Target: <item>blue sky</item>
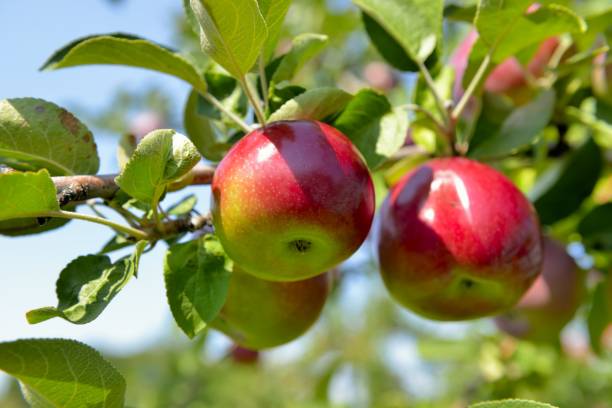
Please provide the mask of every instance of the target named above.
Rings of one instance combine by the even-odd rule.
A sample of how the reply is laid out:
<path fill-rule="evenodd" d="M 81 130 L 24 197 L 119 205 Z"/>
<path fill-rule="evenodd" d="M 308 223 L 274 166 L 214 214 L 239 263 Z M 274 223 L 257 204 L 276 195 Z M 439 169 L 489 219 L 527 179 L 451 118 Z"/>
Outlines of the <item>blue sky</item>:
<path fill-rule="evenodd" d="M 52 2 L 31 0 L 11 1 L 2 0 L 0 6 L 0 98 L 34 96 L 52 101 L 68 108 L 77 105 L 91 111 L 106 106 L 118 88 L 139 90 L 154 85 L 163 89 L 176 100 L 177 111 L 181 108 L 189 86 L 173 78 L 142 70 L 108 66 L 80 68 L 54 72 L 38 72 L 38 68 L 54 50 L 76 38 L 90 34 L 121 31 L 135 33 L 162 43 L 171 44 L 173 18 L 181 9 L 179 0 L 159 0 L 153 3 L 145 0 L 131 0 L 122 6 L 113 6 L 101 0 L 80 1 L 56 0 Z M 0 238 L 0 255 L 3 278 L 0 287 L 0 341 L 26 337 L 71 337 L 114 351 L 132 351 L 158 338 L 170 323 L 161 276 L 161 263 L 162 251 L 158 250 L 144 258 L 140 278 L 128 286 L 99 319 L 88 325 L 75 326 L 59 320 L 51 321 L 35 326 L 27 325 L 23 314 L 31 308 L 56 304 L 54 285 L 59 271 L 73 258 L 80 254 L 95 252 L 110 236 L 109 230 L 99 226 L 73 221 L 69 226 L 53 233 L 18 239 Z M 117 171 L 114 156 L 115 142 L 106 135 L 97 135 L 102 163 L 101 173 Z"/>

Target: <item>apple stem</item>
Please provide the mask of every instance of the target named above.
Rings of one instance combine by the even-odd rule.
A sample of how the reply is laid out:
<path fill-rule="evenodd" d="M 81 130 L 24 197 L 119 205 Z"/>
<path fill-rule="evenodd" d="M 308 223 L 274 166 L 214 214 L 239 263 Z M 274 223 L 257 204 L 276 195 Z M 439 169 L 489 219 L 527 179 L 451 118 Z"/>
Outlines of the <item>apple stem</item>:
<path fill-rule="evenodd" d="M 239 80 L 246 95 L 249 100 L 257 118 L 258 122 L 264 127 L 266 123 L 265 117 L 261 108 L 261 102 L 256 96 L 253 90 L 245 76 L 242 76 Z"/>
<path fill-rule="evenodd" d="M 206 92 L 201 92 L 200 90 L 200 95 L 213 105 L 213 106 L 226 115 L 233 121 L 242 129 L 247 133 L 253 130 L 251 126 L 246 123 L 246 122 L 233 112 L 225 107 L 221 102 L 212 95 Z"/>
<path fill-rule="evenodd" d="M 460 117 L 466 107 L 468 102 L 470 98 L 473 94 L 482 81 L 487 70 L 491 62 L 491 49 L 485 56 L 476 73 L 472 79 L 466 90 L 457 104 L 453 110 L 451 114 L 451 119 L 455 121 Z"/>

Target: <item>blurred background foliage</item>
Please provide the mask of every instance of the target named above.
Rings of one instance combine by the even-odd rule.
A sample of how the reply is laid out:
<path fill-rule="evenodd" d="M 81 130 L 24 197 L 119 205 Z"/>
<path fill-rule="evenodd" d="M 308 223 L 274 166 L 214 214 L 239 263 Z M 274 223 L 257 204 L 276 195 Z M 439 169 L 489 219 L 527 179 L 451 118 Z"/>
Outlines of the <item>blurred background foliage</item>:
<path fill-rule="evenodd" d="M 612 408 L 612 327 L 608 327 L 601 338 L 589 339 L 589 328 L 597 318 L 595 296 L 609 296 L 595 289 L 612 268 L 611 242 L 606 242 L 585 247 L 575 242 L 569 250 L 585 270 L 589 292 L 575 318 L 566 328 L 558 344 L 538 344 L 514 339 L 497 331 L 489 319 L 463 323 L 439 324 L 420 319 L 396 306 L 383 288 L 367 242 L 365 251 L 340 269 L 336 287 L 320 321 L 304 338 L 279 350 L 263 351 L 254 362 L 242 362 L 231 354 L 231 343 L 219 334 L 209 333 L 190 343 L 176 329 L 161 343 L 136 355 L 120 357 L 107 356 L 126 377 L 128 407 L 319 407 L 330 406 L 365 407 L 464 407 L 473 402 L 513 397 L 544 401 L 561 407 Z M 279 49 L 285 51 L 296 34 L 308 32 L 328 34 L 331 44 L 303 69 L 294 82 L 306 87 L 335 85 L 352 92 L 367 86 L 378 88 L 386 93 L 395 105 L 408 102 L 414 86 L 416 76 L 391 70 L 371 45 L 363 29 L 360 12 L 348 2 L 340 0 L 294 0 L 287 19 Z M 147 132 L 140 130 L 151 126 L 181 128 L 182 118 L 172 116 L 169 97 L 157 88 L 135 94 L 118 90 L 114 100 L 101 112 L 82 112 L 83 119 L 98 128 L 117 134 Z M 548 128 L 542 143 L 514 158 L 492 163 L 506 172 L 524 192 L 530 191 L 559 158 L 545 152 L 545 160 L 538 160 L 542 148 L 571 150 L 581 145 L 591 132 L 583 126 L 572 126 L 560 141 L 559 128 Z M 547 233 L 567 243 L 579 240 L 578 227 L 585 215 L 598 205 L 609 203 L 612 196 L 612 152 L 607 148 L 604 168 L 596 179 L 596 186 L 577 211 L 548 227 Z M 176 16 L 175 47 L 207 64 L 199 52 L 199 42 L 181 13 Z M 444 28 L 445 38 L 442 61 L 446 61 L 470 28 L 461 21 L 448 20 Z M 609 0 L 583 0 L 572 3 L 581 15 L 595 15 L 610 6 Z M 15 382 L 0 399 L 0 407 L 9 408 L 25 406 Z M 573 97 L 589 98 L 590 80 L 577 83 L 560 81 L 559 86 L 573 86 Z M 468 7 L 476 2 L 467 0 L 452 4 Z M 128 0 L 107 0 L 119 8 Z M 589 65 L 582 68 L 583 76 L 589 77 Z M 603 345 L 598 354 L 593 351 L 593 344 Z M 610 32 L 610 20 L 600 30 Z"/>

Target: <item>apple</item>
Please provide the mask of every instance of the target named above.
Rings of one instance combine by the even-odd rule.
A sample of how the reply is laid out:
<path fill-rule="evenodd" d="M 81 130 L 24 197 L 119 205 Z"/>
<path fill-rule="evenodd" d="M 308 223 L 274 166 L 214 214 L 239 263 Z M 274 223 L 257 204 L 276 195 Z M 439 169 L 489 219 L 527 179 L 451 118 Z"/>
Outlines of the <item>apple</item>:
<path fill-rule="evenodd" d="M 544 257 L 541 274 L 515 307 L 509 312 L 495 319 L 497 326 L 503 331 L 517 338 L 534 341 L 549 342 L 558 341 L 560 332 L 563 328 L 573 317 L 580 304 L 584 291 L 584 284 L 582 275 L 572 257 L 568 255 L 563 245 L 547 237 L 543 241 L 543 251 Z"/>
<path fill-rule="evenodd" d="M 532 206 L 520 191 L 505 176 L 488 166 L 469 159 L 456 157 L 431 160 L 405 175 L 391 190 L 380 210 L 378 250 L 382 278 L 391 295 L 401 304 L 419 314 L 435 320 L 463 320 L 498 314 L 514 306 L 539 274 L 542 261 L 541 239 L 538 220 Z"/>
<path fill-rule="evenodd" d="M 383 91 L 389 91 L 395 87 L 398 83 L 398 79 L 391 67 L 384 63 L 375 61 L 367 64 L 364 68 L 363 73 L 363 77 L 371 87 Z"/>
<path fill-rule="evenodd" d="M 229 354 L 233 362 L 238 364 L 249 365 L 256 364 L 259 360 L 259 351 L 246 348 L 236 344 L 231 347 Z"/>
<path fill-rule="evenodd" d="M 217 318 L 212 321 L 211 326 L 226 334 L 242 347 L 255 350 L 277 346 L 291 341 L 299 337 L 311 327 L 320 315 L 330 290 L 330 279 L 327 273 L 316 276 L 302 281 L 288 282 L 267 281 L 253 276 L 242 271 L 235 266 L 230 282 L 228 295 L 225 303 Z"/>
<path fill-rule="evenodd" d="M 554 36 L 543 41 L 530 61 L 525 67 L 514 57 L 510 57 L 496 66 L 485 79 L 484 89 L 488 92 L 501 94 L 505 94 L 518 102 L 522 102 L 529 93 L 528 74 L 534 78 L 539 78 L 543 76 L 547 65 L 559 45 L 559 39 Z M 450 61 L 456 72 L 456 78 L 453 92 L 455 101 L 459 99 L 463 93 L 463 76 L 467 67 L 470 53 L 473 45 L 478 37 L 477 31 L 470 31 L 466 37 L 459 45 L 452 56 Z"/>
<path fill-rule="evenodd" d="M 333 127 L 317 121 L 301 120 L 277 122 L 253 131 L 234 145 L 216 169 L 212 183 L 212 215 L 216 232 L 228 255 L 247 272 L 264 279 L 282 281 L 300 280 L 317 275 L 335 266 L 355 252 L 365 239 L 370 228 L 375 207 L 373 186 L 370 174 L 363 158 L 347 137 Z"/>

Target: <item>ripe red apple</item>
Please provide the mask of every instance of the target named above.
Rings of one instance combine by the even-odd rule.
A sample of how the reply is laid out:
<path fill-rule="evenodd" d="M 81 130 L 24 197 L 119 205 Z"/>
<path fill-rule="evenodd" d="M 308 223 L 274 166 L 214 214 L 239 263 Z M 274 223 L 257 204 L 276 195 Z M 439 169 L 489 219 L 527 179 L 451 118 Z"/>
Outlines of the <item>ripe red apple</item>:
<path fill-rule="evenodd" d="M 374 213 L 374 191 L 369 171 L 360 154 L 347 137 L 333 127 L 319 122 L 302 120 L 276 122 L 248 134 L 231 149 L 216 169 L 212 185 L 213 201 L 212 212 L 215 229 L 228 255 L 247 272 L 264 279 L 283 281 L 299 280 L 314 276 L 332 268 L 355 252 L 367 236 Z"/>
<path fill-rule="evenodd" d="M 245 365 L 249 365 L 256 364 L 259 360 L 259 355 L 260 353 L 256 350 L 252 350 L 235 344 L 231 347 L 229 355 L 234 363 Z"/>
<path fill-rule="evenodd" d="M 325 273 L 302 281 L 288 282 L 267 281 L 243 272 L 235 267 L 230 282 L 228 297 L 218 317 L 212 322 L 211 326 L 221 331 L 230 337 L 239 345 L 253 350 L 277 346 L 291 341 L 297 338 L 310 328 L 320 315 L 330 289 L 329 275 Z"/>
<path fill-rule="evenodd" d="M 543 76 L 546 67 L 559 44 L 559 39 L 556 37 L 551 37 L 542 42 L 532 58 L 526 66 L 521 65 L 519 61 L 514 57 L 510 57 L 496 66 L 486 78 L 484 87 L 486 91 L 494 93 L 506 94 L 514 99 L 518 102 L 521 102 L 529 92 L 527 77 L 527 73 L 534 78 L 539 78 Z M 451 58 L 451 64 L 454 68 L 456 73 L 456 77 L 454 89 L 454 99 L 458 100 L 463 93 L 462 81 L 468 62 L 471 50 L 478 37 L 477 31 L 471 31 L 460 44 Z"/>
<path fill-rule="evenodd" d="M 580 304 L 584 289 L 583 277 L 572 257 L 568 255 L 563 245 L 549 238 L 543 238 L 543 251 L 544 259 L 541 274 L 515 307 L 509 312 L 495 319 L 497 326 L 505 332 L 515 337 L 532 341 L 553 342 L 557 340 L 562 329 L 573 317 Z"/>
<path fill-rule="evenodd" d="M 419 314 L 437 320 L 462 320 L 497 314 L 512 307 L 528 289 L 539 273 L 542 260 L 541 241 L 538 220 L 531 205 L 520 191 L 504 175 L 485 165 L 465 158 L 443 158 L 429 161 L 404 176 L 390 192 L 380 211 L 380 228 L 378 247 L 381 274 L 390 293 L 401 304 Z"/>

